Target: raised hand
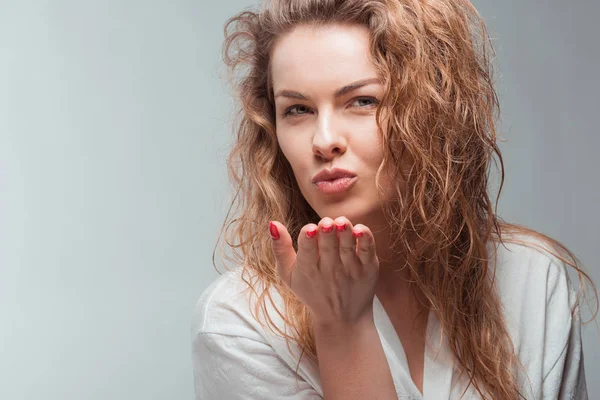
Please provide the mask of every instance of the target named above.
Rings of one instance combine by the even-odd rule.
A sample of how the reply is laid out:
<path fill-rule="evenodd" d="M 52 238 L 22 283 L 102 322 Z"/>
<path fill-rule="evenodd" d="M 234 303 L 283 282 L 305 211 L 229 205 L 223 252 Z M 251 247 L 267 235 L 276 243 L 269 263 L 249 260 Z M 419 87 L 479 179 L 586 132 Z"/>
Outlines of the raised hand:
<path fill-rule="evenodd" d="M 307 224 L 301 229 L 298 239 L 298 254 L 293 250 L 292 239 L 284 225 L 276 221 L 272 221 L 269 228 L 273 239 L 272 244 L 276 262 L 276 270 L 283 281 L 292 291 L 312 312 L 314 323 L 322 326 L 337 325 L 353 325 L 372 315 L 372 310 L 376 284 L 379 271 L 379 262 L 376 255 L 374 238 L 369 228 L 360 224 L 354 227 L 346 217 L 339 217 L 334 220 L 325 216 L 318 224 Z"/>

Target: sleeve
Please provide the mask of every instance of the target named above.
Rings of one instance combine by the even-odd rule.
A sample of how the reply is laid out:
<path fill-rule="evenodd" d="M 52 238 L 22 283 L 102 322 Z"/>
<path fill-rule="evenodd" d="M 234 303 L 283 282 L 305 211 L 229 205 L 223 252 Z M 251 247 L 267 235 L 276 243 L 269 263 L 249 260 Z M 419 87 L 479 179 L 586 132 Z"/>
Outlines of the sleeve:
<path fill-rule="evenodd" d="M 548 399 L 571 400 L 587 400 L 588 398 L 584 366 L 584 362 L 581 333 L 581 324 L 579 308 L 576 294 L 572 288 L 567 272 L 563 270 L 552 289 L 549 298 L 547 312 L 548 318 L 545 352 L 548 356 L 545 363 L 548 367 L 543 380 L 543 397 Z"/>
<path fill-rule="evenodd" d="M 223 399 L 236 400 L 322 400 L 321 396 L 303 379 L 298 375 L 280 358 L 269 344 L 248 338 L 215 333 L 198 333 L 193 340 L 192 355 L 194 372 L 195 400 L 218 400 Z"/>

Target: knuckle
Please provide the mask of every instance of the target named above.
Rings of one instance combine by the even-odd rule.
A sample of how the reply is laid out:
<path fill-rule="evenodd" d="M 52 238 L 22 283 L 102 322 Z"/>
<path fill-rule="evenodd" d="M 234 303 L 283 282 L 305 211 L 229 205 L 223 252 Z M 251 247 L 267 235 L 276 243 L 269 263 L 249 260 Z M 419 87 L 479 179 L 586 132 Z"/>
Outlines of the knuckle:
<path fill-rule="evenodd" d="M 345 254 L 352 254 L 355 252 L 355 248 L 354 246 L 340 245 L 339 249 L 340 253 Z"/>
<path fill-rule="evenodd" d="M 369 255 L 373 253 L 373 247 L 371 246 L 361 246 L 360 248 L 359 246 L 359 251 L 363 254 Z"/>
<path fill-rule="evenodd" d="M 338 251 L 338 248 L 335 246 L 324 246 L 326 247 L 322 247 L 320 250 L 322 254 L 332 254 Z"/>
<path fill-rule="evenodd" d="M 300 250 L 304 253 L 310 256 L 313 256 L 318 254 L 318 249 L 314 246 L 302 246 L 302 248 Z"/>
<path fill-rule="evenodd" d="M 277 257 L 279 257 L 283 255 L 284 254 L 284 250 L 283 248 L 278 246 L 275 246 L 271 249 L 273 250 L 273 254 Z"/>

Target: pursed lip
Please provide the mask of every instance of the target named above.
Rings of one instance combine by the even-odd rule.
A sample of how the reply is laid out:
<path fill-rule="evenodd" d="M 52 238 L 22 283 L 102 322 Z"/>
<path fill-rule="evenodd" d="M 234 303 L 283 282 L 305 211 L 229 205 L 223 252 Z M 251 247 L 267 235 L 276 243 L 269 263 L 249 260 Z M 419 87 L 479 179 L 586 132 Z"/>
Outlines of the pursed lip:
<path fill-rule="evenodd" d="M 317 183 L 317 182 L 334 180 L 336 179 L 350 177 L 354 177 L 357 175 L 350 171 L 338 168 L 335 168 L 327 170 L 327 169 L 322 170 L 313 177 L 312 183 Z"/>

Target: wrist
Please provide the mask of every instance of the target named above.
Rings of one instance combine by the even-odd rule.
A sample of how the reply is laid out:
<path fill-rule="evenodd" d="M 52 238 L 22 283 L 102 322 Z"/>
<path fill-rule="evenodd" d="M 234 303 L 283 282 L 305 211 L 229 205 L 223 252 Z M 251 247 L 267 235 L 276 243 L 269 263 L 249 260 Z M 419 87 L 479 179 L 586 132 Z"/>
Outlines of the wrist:
<path fill-rule="evenodd" d="M 316 337 L 322 337 L 339 338 L 351 335 L 352 336 L 371 329 L 375 329 L 375 325 L 373 312 L 372 308 L 358 318 L 350 321 L 345 320 L 327 321 L 313 321 L 313 329 Z"/>

